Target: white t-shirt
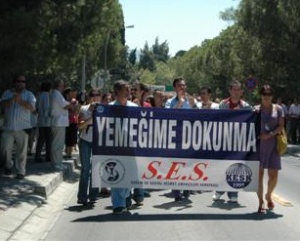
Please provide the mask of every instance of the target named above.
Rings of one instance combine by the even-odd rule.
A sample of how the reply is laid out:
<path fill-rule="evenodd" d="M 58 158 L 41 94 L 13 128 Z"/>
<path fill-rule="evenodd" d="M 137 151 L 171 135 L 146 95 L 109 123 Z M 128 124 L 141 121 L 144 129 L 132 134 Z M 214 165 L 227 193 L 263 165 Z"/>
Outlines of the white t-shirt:
<path fill-rule="evenodd" d="M 293 104 L 292 103 L 289 109 L 289 115 L 292 117 L 299 117 L 300 115 L 300 105 L 298 104 L 299 105 Z"/>
<path fill-rule="evenodd" d="M 93 130 L 93 126 L 91 125 L 89 125 L 85 128 L 80 130 L 80 138 L 86 141 L 91 143 L 92 141 Z M 86 120 L 92 117 L 92 112 L 88 109 L 90 108 L 90 104 L 86 105 L 81 106 L 79 114 L 81 120 Z"/>
<path fill-rule="evenodd" d="M 201 104 L 203 104 L 201 101 L 196 104 L 198 109 L 219 109 L 219 104 L 214 102 L 211 102 L 211 105 L 207 107 L 206 107 Z"/>
<path fill-rule="evenodd" d="M 70 103 L 67 101 L 66 101 L 62 94 L 57 90 L 53 90 L 51 93 L 50 97 L 51 115 L 51 126 L 60 127 L 65 127 L 69 126 L 69 120 L 68 111 L 67 109 L 63 109 Z"/>

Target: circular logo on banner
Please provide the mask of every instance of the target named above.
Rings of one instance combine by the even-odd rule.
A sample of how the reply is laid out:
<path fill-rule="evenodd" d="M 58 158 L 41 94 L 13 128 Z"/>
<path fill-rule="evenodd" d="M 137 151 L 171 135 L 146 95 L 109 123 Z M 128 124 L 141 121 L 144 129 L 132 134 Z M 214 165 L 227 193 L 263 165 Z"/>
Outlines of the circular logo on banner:
<path fill-rule="evenodd" d="M 104 111 L 104 107 L 100 105 L 96 107 L 98 108 L 96 109 L 97 113 L 103 113 Z"/>
<path fill-rule="evenodd" d="M 123 179 L 125 175 L 125 168 L 123 165 L 119 160 L 115 159 L 109 159 L 102 163 L 102 164 L 100 168 L 100 174 L 102 181 L 106 182 L 104 183 L 114 184 L 118 183 L 123 180 Z"/>
<path fill-rule="evenodd" d="M 235 163 L 227 168 L 226 173 L 226 180 L 229 185 L 234 188 L 239 189 L 244 188 L 247 186 L 248 186 L 252 179 L 252 172 L 250 168 L 246 165 L 241 163 Z"/>

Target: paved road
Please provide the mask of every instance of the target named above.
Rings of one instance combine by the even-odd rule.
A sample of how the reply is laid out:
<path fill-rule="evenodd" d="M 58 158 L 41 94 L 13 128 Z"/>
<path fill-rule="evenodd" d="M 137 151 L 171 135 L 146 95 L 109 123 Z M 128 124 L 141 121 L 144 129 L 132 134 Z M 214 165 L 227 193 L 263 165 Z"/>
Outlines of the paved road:
<path fill-rule="evenodd" d="M 124 215 L 113 215 L 109 198 L 100 199 L 94 207 L 81 207 L 76 204 L 76 186 L 73 191 L 73 195 L 63 210 L 62 214 L 48 234 L 44 236 L 45 240 L 168 240 L 300 240 L 299 212 L 300 208 L 300 199 L 294 199 L 294 193 L 298 193 L 298 186 L 295 191 L 290 182 L 299 177 L 300 171 L 299 158 L 284 157 L 282 175 L 287 181 L 281 182 L 278 190 L 279 194 L 286 189 L 290 192 L 284 196 L 275 195 L 276 205 L 275 210 L 264 215 L 256 213 L 257 205 L 257 198 L 255 193 L 245 192 L 240 193 L 239 204 L 228 203 L 226 195 L 222 201 L 213 203 L 211 200 L 212 192 L 208 192 L 192 195 L 190 200 L 179 204 L 174 202 L 170 195 L 170 190 L 151 191 L 151 197 L 146 199 L 144 207 L 135 207 Z M 290 173 L 292 167 L 294 172 Z M 292 198 L 293 202 L 288 201 Z"/>
<path fill-rule="evenodd" d="M 295 207 L 285 207 L 277 204 L 275 211 L 262 215 L 256 213 L 256 195 L 253 193 L 244 193 L 240 195 L 240 204 L 236 205 L 227 203 L 226 200 L 216 203 L 211 203 L 211 193 L 205 193 L 192 196 L 190 200 L 185 203 L 179 204 L 173 202 L 173 199 L 167 198 L 168 191 L 156 191 L 152 193 L 152 197 L 146 200 L 145 206 L 141 208 L 135 207 L 128 213 L 121 216 L 112 215 L 109 208 L 110 202 L 108 199 L 100 200 L 94 208 L 85 208 L 79 207 L 75 204 L 76 198 L 72 198 L 53 228 L 45 238 L 45 240 L 218 240 L 222 239 L 229 240 L 268 240 L 294 240 L 299 239 L 300 235 L 298 220 L 299 206 Z"/>
<path fill-rule="evenodd" d="M 129 213 L 123 216 L 115 216 L 111 214 L 109 198 L 100 199 L 94 208 L 84 208 L 77 206 L 76 201 L 78 170 L 74 172 L 70 179 L 63 181 L 61 173 L 50 173 L 44 164 L 30 163 L 29 172 L 25 180 L 19 182 L 13 178 L 0 177 L 1 184 L 0 201 L 0 240 L 38 240 L 46 238 L 46 240 L 175 240 L 191 240 L 196 239 L 208 240 L 231 239 L 243 240 L 248 239 L 267 240 L 300 240 L 299 209 L 299 196 L 300 150 L 299 146 L 289 146 L 289 153 L 295 156 L 285 155 L 283 162 L 283 170 L 280 175 L 279 183 L 276 192 L 276 208 L 274 212 L 263 216 L 256 214 L 257 202 L 255 193 L 240 193 L 240 205 L 227 204 L 226 199 L 222 202 L 212 204 L 210 192 L 191 196 L 190 202 L 176 205 L 169 196 L 167 190 L 153 191 L 151 198 L 145 200 L 145 205 L 141 208 L 134 207 Z M 31 190 L 43 187 L 46 193 L 53 193 L 46 198 L 38 195 Z"/>

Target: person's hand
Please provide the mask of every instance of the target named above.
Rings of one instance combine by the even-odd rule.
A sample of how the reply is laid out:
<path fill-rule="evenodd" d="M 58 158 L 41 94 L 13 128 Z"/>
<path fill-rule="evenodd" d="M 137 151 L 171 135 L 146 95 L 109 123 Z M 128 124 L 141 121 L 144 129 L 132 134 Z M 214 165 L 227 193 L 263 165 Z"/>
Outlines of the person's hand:
<path fill-rule="evenodd" d="M 138 104 L 136 105 L 140 106 L 140 102 L 139 99 L 135 98 L 132 102 Z"/>
<path fill-rule="evenodd" d="M 21 95 L 19 93 L 15 93 L 13 97 L 13 100 L 18 103 L 19 102 L 21 101 Z"/>
<path fill-rule="evenodd" d="M 195 98 L 193 96 L 189 95 L 188 96 L 188 100 L 191 107 L 194 107 L 196 104 Z"/>
<path fill-rule="evenodd" d="M 86 122 L 87 125 L 92 125 L 93 121 L 93 118 L 89 118 Z"/>
<path fill-rule="evenodd" d="M 263 133 L 260 135 L 260 139 L 263 141 L 268 139 L 272 136 L 268 133 Z"/>
<path fill-rule="evenodd" d="M 185 100 L 186 96 L 184 90 L 180 90 L 182 91 L 179 91 L 177 95 L 178 95 L 178 99 L 179 103 L 183 103 Z"/>
<path fill-rule="evenodd" d="M 95 102 L 92 102 L 89 107 L 89 110 L 92 112 L 95 110 L 96 104 Z"/>

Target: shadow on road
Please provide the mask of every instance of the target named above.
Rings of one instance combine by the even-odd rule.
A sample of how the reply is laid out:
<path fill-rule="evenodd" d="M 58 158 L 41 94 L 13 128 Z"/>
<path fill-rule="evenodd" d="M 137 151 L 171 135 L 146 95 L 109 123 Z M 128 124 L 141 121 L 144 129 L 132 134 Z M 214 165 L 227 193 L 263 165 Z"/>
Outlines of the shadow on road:
<path fill-rule="evenodd" d="M 130 221 L 134 222 L 147 221 L 167 221 L 190 220 L 209 220 L 207 221 L 216 220 L 258 220 L 256 221 L 271 219 L 275 219 L 282 218 L 283 215 L 272 212 L 268 212 L 265 214 L 254 213 L 234 214 L 204 214 L 200 213 L 192 214 L 143 214 L 127 212 L 120 215 L 111 214 L 107 214 L 92 216 L 85 217 L 73 220 L 73 222 L 117 222 Z"/>

